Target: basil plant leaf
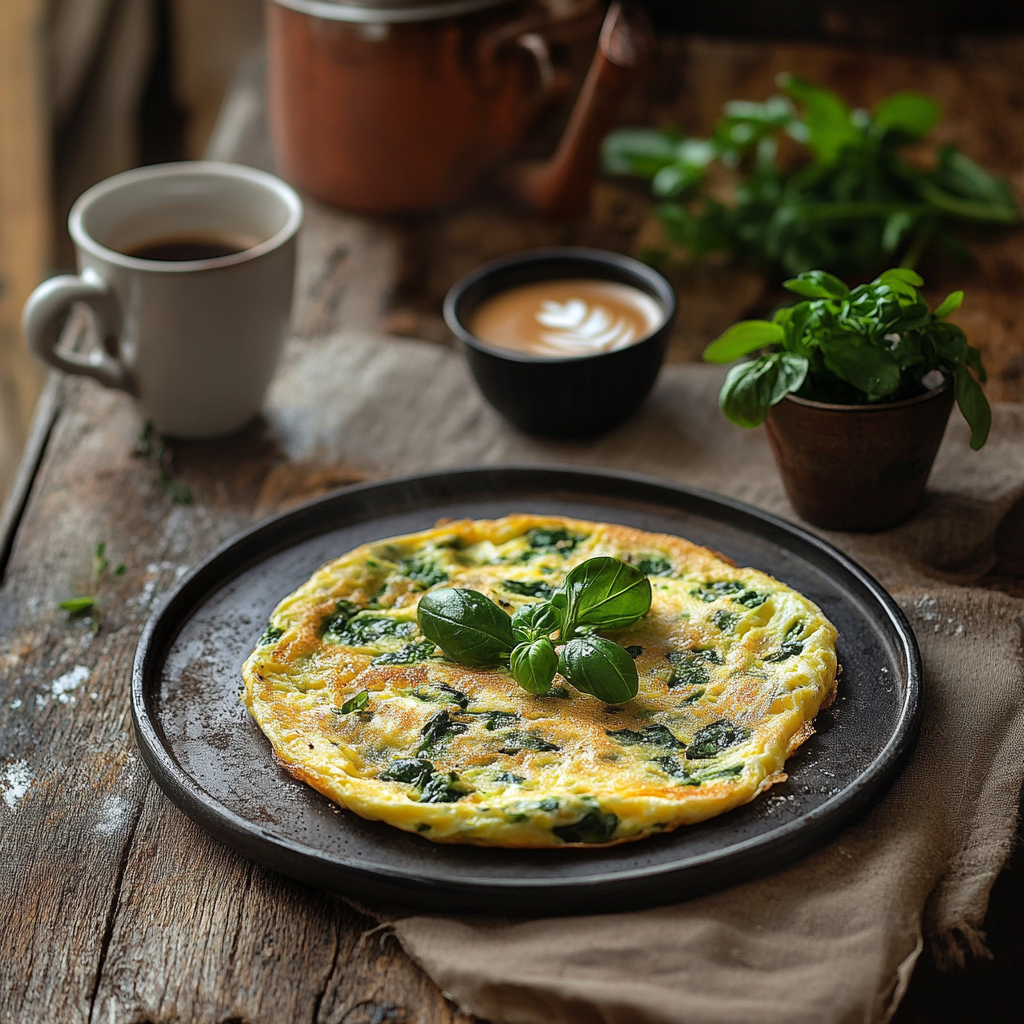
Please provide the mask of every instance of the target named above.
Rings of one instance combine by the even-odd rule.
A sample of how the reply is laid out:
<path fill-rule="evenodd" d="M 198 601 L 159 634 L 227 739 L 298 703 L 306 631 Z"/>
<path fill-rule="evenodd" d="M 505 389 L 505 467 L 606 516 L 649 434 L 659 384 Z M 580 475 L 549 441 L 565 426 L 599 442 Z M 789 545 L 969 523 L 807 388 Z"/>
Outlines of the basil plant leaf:
<path fill-rule="evenodd" d="M 829 340 L 825 355 L 826 365 L 836 375 L 870 396 L 888 396 L 899 388 L 901 372 L 899 366 L 893 355 L 886 350 L 871 344 L 860 342 L 851 338 L 836 337 Z"/>
<path fill-rule="evenodd" d="M 783 287 L 792 292 L 808 298 L 845 299 L 849 294 L 849 289 L 845 283 L 829 273 L 819 270 L 814 270 L 800 273 L 797 278 L 783 282 Z"/>
<path fill-rule="evenodd" d="M 842 150 L 848 147 L 856 147 L 861 140 L 860 132 L 852 120 L 849 108 L 837 94 L 792 75 L 780 76 L 780 84 L 791 97 L 804 105 L 804 120 L 807 130 L 807 144 L 822 163 L 831 164 L 837 159 Z"/>
<path fill-rule="evenodd" d="M 880 134 L 894 130 L 898 131 L 912 139 L 919 139 L 929 134 L 938 122 L 942 113 L 942 107 L 931 97 L 919 92 L 908 90 L 894 93 L 881 100 L 874 110 L 874 126 Z"/>
<path fill-rule="evenodd" d="M 676 160 L 678 143 L 665 132 L 652 129 L 620 129 L 607 135 L 602 144 L 602 165 L 606 172 L 616 174 L 636 174 L 650 177 Z"/>
<path fill-rule="evenodd" d="M 917 288 L 924 284 L 923 278 L 913 269 L 905 267 L 898 267 L 886 270 L 876 278 L 874 283 L 880 283 L 890 285 L 901 284 Z"/>
<path fill-rule="evenodd" d="M 983 365 L 980 351 L 969 344 L 967 347 L 966 365 L 974 370 L 977 375 L 978 379 L 981 383 L 986 383 L 987 379 L 987 373 Z"/>
<path fill-rule="evenodd" d="M 690 164 L 674 163 L 662 168 L 657 172 L 652 180 L 652 191 L 654 195 L 661 198 L 672 197 L 701 182 L 704 176 L 703 169 Z"/>
<path fill-rule="evenodd" d="M 596 557 L 583 562 L 568 573 L 560 589 L 568 598 L 562 634 L 565 640 L 574 631 L 580 629 L 612 630 L 632 624 L 649 611 L 652 598 L 651 584 L 648 577 L 638 569 L 616 558 L 608 557 Z"/>
<path fill-rule="evenodd" d="M 936 178 L 941 188 L 935 190 L 944 195 L 947 203 L 957 200 L 967 205 L 981 207 L 982 219 L 1001 221 L 1007 223 L 1019 223 L 1021 219 L 1012 195 L 1006 183 L 992 175 L 954 147 L 946 145 L 940 151 Z M 919 186 L 925 198 L 929 198 L 923 187 L 928 182 L 922 182 Z"/>
<path fill-rule="evenodd" d="M 808 369 L 807 358 L 792 353 L 784 352 L 771 354 L 732 367 L 727 375 L 719 395 L 720 406 L 727 418 L 738 426 L 752 428 L 761 424 L 767 417 L 772 406 L 780 401 L 788 393 L 795 392 L 803 385 Z"/>
<path fill-rule="evenodd" d="M 513 634 L 511 617 L 484 595 L 476 591 L 452 588 L 444 588 L 426 593 L 420 600 L 417 610 L 417 620 L 422 633 L 440 648 L 449 658 L 467 666 L 480 667 L 498 664 L 508 656 L 516 645 Z"/>
<path fill-rule="evenodd" d="M 558 656 L 550 640 L 545 637 L 531 642 L 519 644 L 512 652 L 510 660 L 510 667 L 514 677 L 521 687 L 531 694 L 543 695 L 548 693 L 558 665 Z"/>
<path fill-rule="evenodd" d="M 593 635 L 589 635 L 572 640 L 563 647 L 557 669 L 573 687 L 582 692 L 590 694 L 608 704 L 621 704 L 635 697 L 639 686 L 636 666 L 630 654 L 620 646 L 605 638 Z"/>
<path fill-rule="evenodd" d="M 971 438 L 970 445 L 973 450 L 978 450 L 986 443 L 991 425 L 991 409 L 982 389 L 965 365 L 957 368 L 954 374 L 954 387 L 955 397 L 960 410 L 971 429 Z"/>
<path fill-rule="evenodd" d="M 963 290 L 958 290 L 949 294 L 943 301 L 934 311 L 934 315 L 936 319 L 942 319 L 956 311 L 961 306 L 964 296 Z"/>
<path fill-rule="evenodd" d="M 708 346 L 703 353 L 703 360 L 712 363 L 725 363 L 732 362 L 759 349 L 782 343 L 784 336 L 784 329 L 778 324 L 762 320 L 746 320 L 734 324 Z"/>

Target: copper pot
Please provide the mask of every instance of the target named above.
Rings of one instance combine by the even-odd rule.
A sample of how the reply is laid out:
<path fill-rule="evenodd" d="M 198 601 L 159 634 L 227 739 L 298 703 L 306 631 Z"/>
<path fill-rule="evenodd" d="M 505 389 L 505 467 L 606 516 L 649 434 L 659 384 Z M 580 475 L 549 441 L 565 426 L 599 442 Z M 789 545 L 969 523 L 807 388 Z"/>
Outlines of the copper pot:
<path fill-rule="evenodd" d="M 267 0 L 267 18 L 271 128 L 280 173 L 305 192 L 330 204 L 378 215 L 443 207 L 464 197 L 485 172 L 509 156 L 544 103 L 564 87 L 564 75 L 552 58 L 551 45 L 594 33 L 602 15 L 595 0 Z M 600 144 L 650 35 L 642 15 L 614 3 L 605 17 L 593 63 L 555 156 L 545 163 L 517 167 L 505 177 L 512 190 L 530 207 L 548 216 L 571 216 L 586 211 Z"/>
<path fill-rule="evenodd" d="M 771 409 L 766 425 L 771 446 L 790 501 L 800 516 L 816 526 L 835 530 L 876 531 L 894 526 L 909 518 L 919 505 L 952 408 L 954 389 L 948 383 L 915 398 L 883 404 L 859 405 L 827 404 L 789 395 Z"/>

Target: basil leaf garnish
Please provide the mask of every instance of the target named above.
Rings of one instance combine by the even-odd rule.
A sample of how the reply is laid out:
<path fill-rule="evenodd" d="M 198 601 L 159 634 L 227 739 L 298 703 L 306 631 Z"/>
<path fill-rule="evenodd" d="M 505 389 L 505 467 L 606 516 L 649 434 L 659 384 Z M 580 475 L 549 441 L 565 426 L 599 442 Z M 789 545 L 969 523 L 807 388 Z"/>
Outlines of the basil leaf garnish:
<path fill-rule="evenodd" d="M 454 588 L 437 589 L 422 596 L 417 609 L 417 622 L 428 642 L 440 648 L 448 658 L 465 665 L 484 668 L 508 661 L 513 676 L 524 689 L 537 696 L 552 693 L 552 682 L 557 671 L 562 673 L 571 685 L 610 704 L 624 703 L 638 693 L 638 676 L 633 659 L 643 651 L 639 646 L 626 649 L 593 633 L 598 630 L 615 629 L 630 625 L 648 612 L 652 598 L 651 584 L 643 571 L 613 557 L 597 557 L 583 562 L 568 573 L 562 586 L 546 601 L 532 602 L 517 609 L 513 618 L 478 591 Z M 409 644 L 396 655 L 383 655 L 377 661 L 419 660 L 418 645 Z M 554 647 L 555 639 L 564 645 L 560 659 Z"/>
<path fill-rule="evenodd" d="M 508 656 L 516 645 L 513 635 L 511 617 L 482 594 L 476 591 L 452 588 L 446 588 L 427 593 L 420 601 L 417 610 L 417 620 L 424 635 L 454 660 L 468 666 L 479 667 L 495 665 Z"/>
<path fill-rule="evenodd" d="M 510 667 L 513 675 L 519 684 L 531 694 L 543 695 L 548 693 L 558 666 L 558 656 L 550 640 L 545 637 L 531 642 L 521 643 L 513 650 L 510 660 Z"/>
<path fill-rule="evenodd" d="M 587 560 L 569 572 L 560 590 L 566 595 L 565 630 L 597 629 L 612 630 L 629 625 L 646 614 L 651 605 L 652 593 L 650 581 L 641 571 L 616 558 L 600 557 Z"/>
<path fill-rule="evenodd" d="M 602 637 L 590 635 L 572 640 L 563 647 L 557 670 L 578 690 L 588 693 L 609 704 L 621 704 L 633 698 L 638 694 L 638 674 L 633 659 L 624 649 L 613 642 Z"/>

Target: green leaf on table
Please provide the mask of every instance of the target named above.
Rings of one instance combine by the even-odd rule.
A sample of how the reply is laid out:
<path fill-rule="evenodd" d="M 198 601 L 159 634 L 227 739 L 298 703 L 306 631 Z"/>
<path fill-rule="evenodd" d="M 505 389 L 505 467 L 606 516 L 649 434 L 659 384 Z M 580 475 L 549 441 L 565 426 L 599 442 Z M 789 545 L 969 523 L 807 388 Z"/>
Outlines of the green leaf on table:
<path fill-rule="evenodd" d="M 728 419 L 736 425 L 747 428 L 757 427 L 766 419 L 770 409 L 788 393 L 795 392 L 803 385 L 808 369 L 807 358 L 791 353 L 783 352 L 770 354 L 755 360 L 738 364 L 730 369 L 719 395 L 720 406 Z"/>
<path fill-rule="evenodd" d="M 516 645 L 513 634 L 511 617 L 484 595 L 476 591 L 452 588 L 445 588 L 429 592 L 422 597 L 417 608 L 417 620 L 421 631 L 449 657 L 459 663 L 475 667 L 495 665 L 508 656 Z"/>
<path fill-rule="evenodd" d="M 971 429 L 971 438 L 970 445 L 973 450 L 978 450 L 986 443 L 991 425 L 991 409 L 981 386 L 966 367 L 959 367 L 954 374 L 954 388 L 956 400 L 961 412 Z"/>
<path fill-rule="evenodd" d="M 950 145 L 941 150 L 937 168 L 933 176 L 917 180 L 917 188 L 922 198 L 952 217 L 999 224 L 1017 224 L 1021 219 L 1012 194 L 1006 184 L 986 171 L 968 157 Z"/>
<path fill-rule="evenodd" d="M 582 692 L 590 694 L 609 704 L 624 703 L 637 695 L 639 685 L 637 671 L 632 657 L 621 647 L 609 640 L 595 635 L 589 635 L 569 641 L 562 650 L 557 669 L 571 685 Z"/>
<path fill-rule="evenodd" d="M 707 346 L 703 354 L 703 360 L 712 363 L 726 363 L 731 362 L 762 348 L 781 343 L 784 337 L 784 329 L 778 324 L 763 320 L 738 321 Z"/>
<path fill-rule="evenodd" d="M 881 133 L 896 130 L 913 139 L 923 138 L 935 127 L 942 115 L 942 109 L 939 103 L 929 96 L 919 92 L 909 90 L 891 94 L 879 102 L 873 112 L 874 127 Z"/>

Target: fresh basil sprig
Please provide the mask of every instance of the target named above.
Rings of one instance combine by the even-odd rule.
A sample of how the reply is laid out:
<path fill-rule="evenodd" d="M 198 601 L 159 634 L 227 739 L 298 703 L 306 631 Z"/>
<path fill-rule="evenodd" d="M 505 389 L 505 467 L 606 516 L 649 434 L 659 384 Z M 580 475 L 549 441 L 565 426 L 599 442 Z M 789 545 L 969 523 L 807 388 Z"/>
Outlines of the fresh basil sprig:
<path fill-rule="evenodd" d="M 720 391 L 720 404 L 727 418 L 741 427 L 756 427 L 788 392 L 822 402 L 854 405 L 896 401 L 915 396 L 936 385 L 925 380 L 936 373 L 952 381 L 956 401 L 971 430 L 971 448 L 983 447 L 991 425 L 991 411 L 980 384 L 987 379 L 979 351 L 968 343 L 962 328 L 944 319 L 960 307 L 964 292 L 955 290 L 931 313 L 919 289 L 924 280 L 910 268 L 889 269 L 871 282 L 850 289 L 839 279 L 821 270 L 805 272 L 783 285 L 805 300 L 777 311 L 771 320 L 747 320 L 733 325 L 704 350 L 705 361 L 724 364 L 763 350 L 758 357 L 732 366 Z"/>
<path fill-rule="evenodd" d="M 512 617 L 478 591 L 450 588 L 429 591 L 418 603 L 417 618 L 423 634 L 453 660 L 476 668 L 508 662 L 514 678 L 530 694 L 547 694 L 557 671 L 575 688 L 610 704 L 625 703 L 638 693 L 638 678 L 634 660 L 626 650 L 608 639 L 595 635 L 598 630 L 620 629 L 642 618 L 651 606 L 650 580 L 639 570 L 613 557 L 600 557 L 587 560 L 571 570 L 549 600 L 521 606 Z M 563 645 L 559 655 L 555 643 Z"/>
<path fill-rule="evenodd" d="M 904 146 L 926 139 L 941 117 L 941 106 L 929 96 L 911 91 L 897 92 L 881 100 L 872 111 L 851 109 L 838 94 L 788 74 L 778 80 L 784 94 L 761 103 L 738 101 L 727 103 L 710 139 L 684 138 L 678 131 L 636 128 L 613 131 L 603 142 L 605 171 L 649 178 L 667 240 L 697 260 L 719 251 L 777 273 L 795 274 L 817 267 L 841 274 L 867 275 L 890 263 L 913 268 L 930 249 L 942 249 L 966 261 L 973 259 L 961 236 L 962 225 L 1016 226 L 1022 220 L 1009 187 L 951 145 L 938 146 L 934 168 L 924 169 L 904 156 Z M 735 181 L 729 199 L 722 197 L 722 170 Z M 668 259 L 671 253 L 648 251 L 647 259 Z"/>

